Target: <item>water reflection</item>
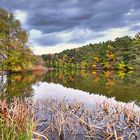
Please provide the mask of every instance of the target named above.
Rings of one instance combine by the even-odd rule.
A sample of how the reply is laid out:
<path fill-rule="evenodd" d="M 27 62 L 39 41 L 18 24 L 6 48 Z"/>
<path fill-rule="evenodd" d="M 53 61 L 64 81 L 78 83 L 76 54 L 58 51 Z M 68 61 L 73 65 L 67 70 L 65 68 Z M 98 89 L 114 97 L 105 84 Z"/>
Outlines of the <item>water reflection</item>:
<path fill-rule="evenodd" d="M 21 97 L 23 98 L 32 96 L 35 97 L 45 97 L 52 96 L 59 97 L 63 96 L 64 98 L 65 94 L 68 98 L 70 98 L 74 96 L 79 99 L 78 97 L 82 96 L 81 91 L 86 91 L 82 93 L 90 92 L 88 93 L 104 95 L 108 97 L 115 97 L 116 99 L 117 100 L 126 102 L 135 100 L 139 102 L 140 102 L 140 75 L 138 72 L 134 72 L 116 71 L 93 71 L 79 70 L 73 71 L 61 70 L 57 70 L 57 71 L 45 73 L 21 74 L 15 74 L 2 77 L 2 75 L 0 78 L 1 82 L 0 88 L 1 98 L 4 97 L 10 99 L 13 97 Z M 78 89 L 79 90 L 74 90 L 74 89 Z"/>
<path fill-rule="evenodd" d="M 7 100 L 9 100 L 13 98 L 14 97 L 18 97 L 23 98 L 33 96 L 31 95 L 35 92 L 34 91 L 32 87 L 35 83 L 36 84 L 44 78 L 44 75 L 39 73 L 35 73 L 33 74 L 16 74 L 6 75 L 0 76 L 0 82 L 1 80 L 0 85 L 1 93 L 0 91 L 1 95 L 0 93 L 1 96 L 0 97 L 3 98 L 7 98 Z"/>
<path fill-rule="evenodd" d="M 45 82 L 46 81 L 49 83 L 53 82 L 54 83 L 58 83 L 64 86 L 69 88 L 70 87 L 76 89 L 82 90 L 90 93 L 94 93 L 107 96 L 108 97 L 114 97 L 117 99 L 116 100 L 128 102 L 128 101 L 132 101 L 137 100 L 135 101 L 140 101 L 140 86 L 139 88 L 140 82 L 140 75 L 138 72 L 134 72 L 130 71 L 129 72 L 121 71 L 88 71 L 84 70 L 78 71 L 67 71 L 63 70 L 65 71 L 57 71 L 50 73 L 47 74 L 45 78 Z"/>

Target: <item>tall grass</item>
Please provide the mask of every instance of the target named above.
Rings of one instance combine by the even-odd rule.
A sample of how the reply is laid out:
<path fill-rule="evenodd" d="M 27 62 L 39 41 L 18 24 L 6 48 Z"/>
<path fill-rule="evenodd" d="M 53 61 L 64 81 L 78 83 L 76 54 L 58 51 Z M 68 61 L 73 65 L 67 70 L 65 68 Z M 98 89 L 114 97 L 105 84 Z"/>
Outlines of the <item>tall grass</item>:
<path fill-rule="evenodd" d="M 33 112 L 30 110 L 29 110 L 27 105 L 23 102 L 19 100 L 14 100 L 14 102 L 7 104 L 6 100 L 2 100 L 4 101 L 0 101 L 0 109 L 1 107 L 0 116 L 0 136 L 2 140 L 31 140 L 33 136 L 33 132 L 35 128 L 35 123 L 33 119 Z"/>

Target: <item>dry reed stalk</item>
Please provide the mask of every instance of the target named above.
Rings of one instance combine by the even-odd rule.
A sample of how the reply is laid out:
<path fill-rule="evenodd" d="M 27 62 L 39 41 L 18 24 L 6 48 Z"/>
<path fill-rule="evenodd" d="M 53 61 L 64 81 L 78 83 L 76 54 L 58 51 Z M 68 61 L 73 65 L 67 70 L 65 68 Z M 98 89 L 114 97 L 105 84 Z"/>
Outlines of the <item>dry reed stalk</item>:
<path fill-rule="evenodd" d="M 88 139 L 95 139 L 97 138 L 109 140 L 110 139 L 122 140 L 123 138 L 126 139 L 133 137 L 139 138 L 140 132 L 139 126 L 140 124 L 140 111 L 135 112 L 133 109 L 134 106 L 123 106 L 119 104 L 119 103 L 115 105 L 111 104 L 107 101 L 100 103 L 100 105 L 96 104 L 94 108 L 86 108 L 82 102 L 74 101 L 69 102 L 64 99 L 59 101 L 50 98 L 42 100 L 32 100 L 30 99 L 23 103 L 16 99 L 15 102 L 9 106 L 3 102 L 0 103 L 1 107 L 1 110 L 6 110 L 3 108 L 9 108 L 6 115 L 7 115 L 8 119 L 12 120 L 16 119 L 18 123 L 19 128 L 25 129 L 21 125 L 25 120 L 24 116 L 28 116 L 29 118 L 33 118 L 36 123 L 36 128 L 33 132 L 36 137 L 52 139 L 56 136 L 60 139 L 64 139 L 69 136 L 76 137 L 81 135 Z"/>

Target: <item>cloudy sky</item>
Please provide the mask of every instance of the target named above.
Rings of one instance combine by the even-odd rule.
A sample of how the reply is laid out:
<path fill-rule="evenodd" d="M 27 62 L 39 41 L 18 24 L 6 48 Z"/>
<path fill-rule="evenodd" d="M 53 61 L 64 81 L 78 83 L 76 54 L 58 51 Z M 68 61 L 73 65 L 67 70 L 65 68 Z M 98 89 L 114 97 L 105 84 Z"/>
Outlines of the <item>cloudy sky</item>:
<path fill-rule="evenodd" d="M 34 53 L 38 54 L 49 53 L 54 53 L 59 52 L 63 50 L 82 46 L 89 43 L 93 43 L 108 40 L 113 40 L 115 37 L 127 35 L 134 36 L 140 29 L 140 0 L 0 0 L 0 6 L 14 13 L 15 17 L 21 21 L 22 25 L 28 32 L 30 36 L 29 44 L 32 46 Z"/>

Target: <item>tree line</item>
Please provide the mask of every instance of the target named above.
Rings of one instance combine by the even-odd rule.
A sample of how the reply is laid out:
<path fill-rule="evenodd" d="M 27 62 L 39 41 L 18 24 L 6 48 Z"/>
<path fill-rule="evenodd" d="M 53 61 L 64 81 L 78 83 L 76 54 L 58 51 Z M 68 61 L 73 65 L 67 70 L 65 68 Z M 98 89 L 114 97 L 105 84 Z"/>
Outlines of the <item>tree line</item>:
<path fill-rule="evenodd" d="M 42 55 L 42 56 L 46 63 L 46 66 L 49 67 L 59 68 L 66 69 L 122 69 L 126 70 L 131 69 L 136 69 L 140 67 L 140 33 L 139 33 L 134 37 L 126 36 L 117 38 L 113 41 L 110 40 L 105 42 L 101 42 L 96 44 L 89 44 L 85 46 L 69 50 L 66 50 L 60 53 Z"/>

